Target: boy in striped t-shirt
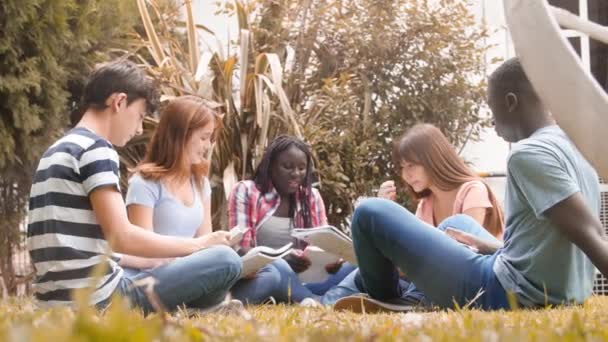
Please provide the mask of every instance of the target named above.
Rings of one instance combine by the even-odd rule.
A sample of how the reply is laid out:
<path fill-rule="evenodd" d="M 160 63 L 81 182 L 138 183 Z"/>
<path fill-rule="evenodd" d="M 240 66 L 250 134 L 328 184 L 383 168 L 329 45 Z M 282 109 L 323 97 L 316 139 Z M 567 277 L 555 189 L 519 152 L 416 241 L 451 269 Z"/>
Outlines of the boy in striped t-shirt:
<path fill-rule="evenodd" d="M 149 312 L 155 309 L 142 289 L 131 285 L 134 281 L 150 276 L 156 280 L 154 290 L 167 310 L 182 305 L 199 308 L 206 308 L 222 302 L 228 291 L 240 276 L 241 260 L 229 246 L 229 233 L 223 231 L 196 238 L 181 238 L 162 236 L 133 225 L 129 222 L 119 186 L 119 158 L 112 145 L 123 146 L 134 136 L 142 132 L 142 122 L 146 113 L 154 110 L 155 97 L 153 84 L 133 63 L 123 60 L 104 64 L 92 73 L 84 89 L 83 100 L 84 113 L 78 124 L 50 147 L 42 156 L 34 177 L 30 196 L 27 238 L 28 249 L 36 272 L 34 290 L 36 298 L 47 305 L 72 304 L 72 290 L 93 287 L 90 304 L 105 306 L 114 292 L 127 297 L 131 303 Z M 167 259 L 164 265 L 140 274 L 135 278 L 126 277 L 120 265 L 120 257 L 112 251 L 143 257 Z M 92 277 L 91 273 L 98 265 L 103 271 L 101 277 Z"/>

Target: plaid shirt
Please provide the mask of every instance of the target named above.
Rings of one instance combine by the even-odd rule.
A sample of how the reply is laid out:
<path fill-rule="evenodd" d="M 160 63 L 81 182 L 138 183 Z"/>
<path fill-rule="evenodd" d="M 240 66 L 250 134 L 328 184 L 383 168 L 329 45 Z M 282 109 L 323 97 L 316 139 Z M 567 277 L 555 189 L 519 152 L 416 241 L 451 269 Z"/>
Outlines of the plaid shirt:
<path fill-rule="evenodd" d="M 237 226 L 248 228 L 241 242 L 241 247 L 253 247 L 257 245 L 256 236 L 256 232 L 267 219 L 272 216 L 280 204 L 280 196 L 273 187 L 267 194 L 262 194 L 253 181 L 240 181 L 233 190 L 228 200 L 228 223 L 230 228 Z M 327 219 L 324 204 L 322 198 L 317 190 L 312 188 L 311 201 L 309 206 L 311 211 L 311 225 L 315 227 L 327 224 Z M 296 214 L 294 218 L 294 224 L 295 228 L 302 228 L 304 223 L 298 196 L 296 196 Z"/>

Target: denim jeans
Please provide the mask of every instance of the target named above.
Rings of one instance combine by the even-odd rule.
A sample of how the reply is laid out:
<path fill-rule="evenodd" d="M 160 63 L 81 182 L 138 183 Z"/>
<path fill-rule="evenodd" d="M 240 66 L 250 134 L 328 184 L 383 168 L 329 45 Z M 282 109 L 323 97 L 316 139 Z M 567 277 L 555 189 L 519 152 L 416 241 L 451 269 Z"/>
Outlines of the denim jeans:
<path fill-rule="evenodd" d="M 341 298 L 361 293 L 366 293 L 368 292 L 362 281 L 358 267 L 350 273 L 338 284 L 329 289 L 321 298 L 321 303 L 325 305 L 333 305 Z M 404 279 L 399 279 L 399 285 L 401 294 L 400 298 L 409 301 L 414 305 L 426 303 L 426 298 L 420 291 L 415 288 L 414 284 Z"/>
<path fill-rule="evenodd" d="M 231 291 L 234 298 L 248 304 L 260 304 L 272 296 L 277 302 L 286 303 L 298 303 L 307 298 L 313 298 L 318 299 L 318 297 L 305 287 L 299 279 L 297 274 L 292 270 L 290 265 L 284 259 L 279 259 L 267 265 L 258 271 L 255 278 L 251 279 L 243 279 L 237 282 Z"/>
<path fill-rule="evenodd" d="M 352 272 L 357 269 L 355 266 L 345 261 L 341 266 L 336 273 L 329 275 L 325 280 L 321 282 L 311 283 L 305 283 L 305 285 L 310 291 L 316 295 L 321 296 L 325 294 L 328 290 L 338 285 Z"/>
<path fill-rule="evenodd" d="M 362 282 L 365 289 L 372 297 L 382 300 L 388 300 L 405 296 L 396 266 L 403 271 L 419 291 L 425 294 L 432 303 L 443 308 L 453 308 L 455 303 L 462 306 L 477 296 L 480 290 L 485 291 L 472 305 L 484 309 L 509 308 L 505 291 L 499 282 L 492 269 L 494 261 L 500 250 L 493 255 L 480 255 L 454 240 L 441 231 L 450 226 L 486 238 L 494 238 L 474 220 L 464 215 L 456 216 L 444 221 L 437 230 L 420 220 L 404 208 L 392 201 L 381 199 L 368 199 L 361 203 L 354 212 L 351 230 Z"/>
<path fill-rule="evenodd" d="M 240 277 L 242 262 L 237 253 L 228 246 L 213 246 L 185 257 L 179 258 L 165 265 L 149 270 L 142 271 L 133 276 L 124 276 L 115 291 L 128 299 L 132 305 L 141 308 L 146 314 L 155 311 L 142 287 L 134 287 L 133 283 L 144 278 L 150 277 L 154 278 L 156 282 L 153 288 L 165 309 L 172 311 L 182 305 L 192 308 L 206 308 L 216 305 L 223 301 L 230 289 Z"/>
<path fill-rule="evenodd" d="M 322 298 L 321 303 L 328 305 L 332 305 L 341 298 L 360 293 L 368 293 L 357 269 L 347 276 L 337 285 L 328 290 Z M 485 240 L 498 241 L 495 237 L 468 215 L 459 214 L 447 218 L 436 228 L 442 231 L 451 228 L 469 233 Z M 430 303 L 427 297 L 411 282 L 407 279 L 399 278 L 399 284 L 402 302 L 409 302 L 415 305 L 429 305 Z"/>

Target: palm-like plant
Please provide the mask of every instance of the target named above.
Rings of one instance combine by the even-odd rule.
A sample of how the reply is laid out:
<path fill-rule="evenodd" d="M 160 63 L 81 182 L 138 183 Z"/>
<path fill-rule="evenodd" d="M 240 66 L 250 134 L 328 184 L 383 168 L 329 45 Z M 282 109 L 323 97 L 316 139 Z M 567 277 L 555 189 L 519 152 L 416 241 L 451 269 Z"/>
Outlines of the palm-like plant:
<path fill-rule="evenodd" d="M 173 5 L 172 1 L 161 3 L 154 0 L 136 0 L 144 26 L 146 37 L 138 36 L 134 43 L 135 57 L 160 84 L 161 102 L 180 95 L 195 95 L 204 98 L 222 114 L 223 128 L 213 149 L 210 179 L 213 189 L 212 203 L 214 215 L 214 228 L 225 227 L 225 202 L 232 188 L 237 181 L 250 176 L 267 143 L 279 131 L 292 133 L 301 137 L 300 128 L 283 87 L 283 70 L 278 55 L 271 53 L 258 53 L 254 47 L 248 25 L 247 13 L 240 1 L 234 1 L 239 20 L 240 35 L 238 42 L 238 53 L 230 52 L 224 55 L 221 46 L 217 52 L 205 51 L 201 53 L 197 38 L 199 30 L 212 31 L 194 23 L 191 0 L 184 1 L 185 23 L 178 22 L 178 10 L 168 11 L 162 6 Z M 120 151 L 123 168 L 122 186 L 126 187 L 127 170 L 137 164 L 142 157 L 147 143 L 158 122 L 155 118 L 147 118 L 145 124 L 145 132 Z M 185 25 L 187 50 L 183 50 L 184 34 L 173 29 Z M 235 80 L 239 82 L 238 87 L 233 84 Z M 269 125 L 272 117 L 273 125 Z"/>

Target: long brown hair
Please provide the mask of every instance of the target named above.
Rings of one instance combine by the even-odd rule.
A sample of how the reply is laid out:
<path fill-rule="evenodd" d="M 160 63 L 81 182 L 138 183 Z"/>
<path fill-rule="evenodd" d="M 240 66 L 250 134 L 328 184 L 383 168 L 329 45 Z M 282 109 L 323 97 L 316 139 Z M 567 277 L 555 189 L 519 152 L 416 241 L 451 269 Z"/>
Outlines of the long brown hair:
<path fill-rule="evenodd" d="M 504 230 L 504 217 L 495 195 L 486 183 L 470 169 L 458 155 L 452 145 L 438 128 L 429 124 L 417 124 L 405 132 L 394 144 L 393 158 L 396 165 L 400 166 L 402 161 L 406 161 L 423 166 L 429 176 L 433 185 L 443 191 L 452 191 L 459 188 L 464 183 L 476 180 L 480 181 L 486 186 L 492 206 L 484 221 L 484 227 L 493 235 L 498 238 L 502 238 L 502 234 Z M 412 187 L 406 184 L 408 192 L 417 200 L 431 195 L 430 188 L 417 193 Z"/>
<path fill-rule="evenodd" d="M 215 122 L 215 129 L 212 138 L 212 142 L 217 135 L 221 122 L 214 111 L 206 105 L 203 99 L 193 96 L 182 96 L 171 100 L 161 111 L 160 119 L 156 130 L 147 148 L 147 152 L 143 160 L 134 170 L 146 179 L 158 180 L 169 177 L 179 182 L 186 181 L 191 178 L 195 179 L 199 190 L 202 190 L 202 184 L 203 177 L 207 176 L 209 171 L 209 161 L 194 165 L 190 165 L 185 155 L 188 151 L 187 145 L 193 133 L 197 130 L 204 127 L 211 122 Z"/>

